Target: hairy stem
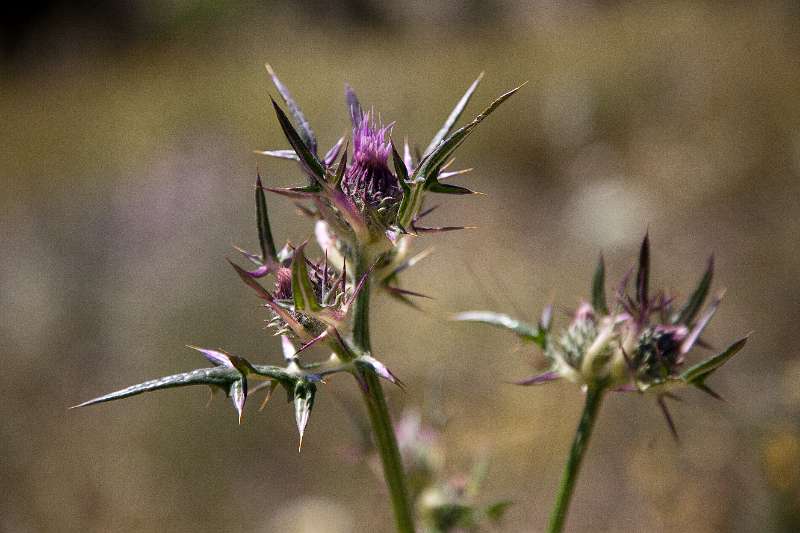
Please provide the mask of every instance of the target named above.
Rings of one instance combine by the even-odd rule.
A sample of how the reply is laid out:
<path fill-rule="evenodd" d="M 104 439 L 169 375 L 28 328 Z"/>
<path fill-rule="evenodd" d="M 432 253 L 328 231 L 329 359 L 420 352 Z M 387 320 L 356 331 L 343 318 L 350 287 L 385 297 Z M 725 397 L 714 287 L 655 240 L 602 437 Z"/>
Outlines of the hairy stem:
<path fill-rule="evenodd" d="M 406 483 L 405 474 L 392 423 L 388 410 L 382 386 L 376 374 L 370 370 L 360 370 L 363 387 L 362 391 L 376 443 L 381 459 L 385 478 L 391 497 L 397 531 L 401 533 L 414 533 L 413 514 Z M 354 344 L 361 350 L 367 352 L 371 350 L 369 322 L 370 283 L 368 280 L 355 301 L 353 333 Z M 355 274 L 355 279 L 360 279 L 367 270 L 367 265 L 359 264 Z"/>
<path fill-rule="evenodd" d="M 596 418 L 600 408 L 605 390 L 603 387 L 593 386 L 588 389 L 583 412 L 577 428 L 570 452 L 562 477 L 554 508 L 551 514 L 548 529 L 548 533 L 560 533 L 564 527 L 571 500 L 583 458 L 585 454 Z"/>

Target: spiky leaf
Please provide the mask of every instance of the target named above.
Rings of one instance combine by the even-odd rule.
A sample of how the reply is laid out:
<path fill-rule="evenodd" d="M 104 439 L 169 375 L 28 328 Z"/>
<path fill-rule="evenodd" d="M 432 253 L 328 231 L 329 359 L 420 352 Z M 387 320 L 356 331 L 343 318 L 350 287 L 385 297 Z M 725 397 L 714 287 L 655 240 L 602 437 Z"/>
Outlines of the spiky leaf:
<path fill-rule="evenodd" d="M 278 78 L 269 64 L 267 63 L 266 68 L 274 84 L 288 108 L 294 117 L 300 129 L 300 136 L 302 140 L 312 153 L 317 154 L 317 144 L 315 135 L 303 113 L 292 97 L 289 91 L 286 87 Z"/>
<path fill-rule="evenodd" d="M 495 100 L 469 123 L 450 134 L 447 138 L 437 144 L 436 148 L 423 158 L 414 173 L 413 181 L 431 181 L 436 178 L 435 174 L 430 171 L 440 168 L 450 157 L 456 149 L 460 146 L 479 124 L 500 106 L 504 102 L 519 90 L 523 86 L 519 86 L 503 94 Z"/>
<path fill-rule="evenodd" d="M 714 255 L 709 258 L 707 268 L 696 288 L 685 305 L 683 307 L 673 322 L 679 324 L 691 324 L 702 307 L 710 289 L 713 277 L 714 265 Z"/>
<path fill-rule="evenodd" d="M 749 337 L 749 335 L 735 342 L 722 352 L 691 367 L 681 374 L 679 378 L 688 384 L 696 386 L 703 386 L 705 381 L 710 375 L 724 364 L 744 347 Z"/>
<path fill-rule="evenodd" d="M 266 198 L 260 175 L 257 176 L 255 196 L 256 206 L 256 214 L 259 242 L 262 254 L 263 261 L 267 262 L 271 259 L 273 262 L 277 262 L 277 257 L 275 243 L 272 235 L 268 213 Z"/>
<path fill-rule="evenodd" d="M 325 169 L 323 164 L 304 142 L 289 120 L 286 115 L 274 99 L 271 99 L 274 109 L 280 125 L 288 141 L 299 157 L 302 166 L 313 180 L 311 186 L 312 188 L 316 182 L 317 186 L 324 181 Z"/>
<path fill-rule="evenodd" d="M 315 312 L 321 309 L 312 283 L 309 277 L 304 251 L 305 243 L 302 243 L 295 251 L 291 266 L 292 278 L 292 289 L 295 308 L 301 311 L 310 311 Z"/>
<path fill-rule="evenodd" d="M 592 305 L 595 310 L 596 311 L 603 314 L 608 314 L 609 312 L 606 301 L 605 282 L 605 268 L 603 255 L 601 254 L 593 277 L 592 286 Z"/>
<path fill-rule="evenodd" d="M 397 225 L 403 228 L 408 227 L 415 215 L 421 208 L 425 190 L 438 181 L 437 176 L 442 167 L 454 152 L 480 123 L 507 99 L 519 90 L 521 86 L 502 95 L 494 101 L 468 124 L 453 132 L 443 140 L 428 154 L 417 165 L 410 179 L 411 184 L 411 192 L 404 195 L 398 210 Z"/>
<path fill-rule="evenodd" d="M 436 134 L 423 154 L 426 155 L 434 150 L 445 137 L 450 134 L 456 123 L 465 109 L 483 77 L 484 73 L 482 71 L 468 88 L 465 93 L 457 103 L 441 128 Z"/>
<path fill-rule="evenodd" d="M 543 339 L 543 333 L 537 327 L 515 319 L 505 314 L 486 311 L 469 311 L 456 314 L 453 319 L 459 321 L 482 323 L 512 331 L 524 340 L 532 341 L 540 344 Z"/>
<path fill-rule="evenodd" d="M 211 368 L 203 368 L 147 381 L 87 401 L 73 407 L 82 407 L 91 405 L 125 398 L 152 391 L 194 385 L 208 385 L 222 388 L 227 391 L 232 383 L 241 378 L 241 373 L 233 368 L 222 366 L 218 366 Z"/>

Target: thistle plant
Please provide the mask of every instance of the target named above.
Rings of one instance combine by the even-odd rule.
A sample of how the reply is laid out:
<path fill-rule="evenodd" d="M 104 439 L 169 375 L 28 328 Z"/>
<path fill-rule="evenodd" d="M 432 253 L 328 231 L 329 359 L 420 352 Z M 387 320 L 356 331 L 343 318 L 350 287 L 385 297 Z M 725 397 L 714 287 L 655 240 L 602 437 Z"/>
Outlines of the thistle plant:
<path fill-rule="evenodd" d="M 264 151 L 264 155 L 297 161 L 306 180 L 304 184 L 287 188 L 265 187 L 260 176 L 256 178 L 255 197 L 259 254 L 236 248 L 251 265 L 247 269 L 229 260 L 238 275 L 265 303 L 268 325 L 281 337 L 283 365 L 258 364 L 225 351 L 191 346 L 211 362 L 212 366 L 148 381 L 84 402 L 81 407 L 157 390 L 192 385 L 205 385 L 223 392 L 231 399 L 241 424 L 247 397 L 264 390 L 264 406 L 278 385 L 284 388 L 293 407 L 301 443 L 319 388 L 330 375 L 348 373 L 359 383 L 391 497 L 397 531 L 413 532 L 415 519 L 400 452 L 379 378 L 403 386 L 387 366 L 372 355 L 368 314 L 372 287 L 381 288 L 406 303 L 419 294 L 399 288 L 399 275 L 422 257 L 408 255 L 411 239 L 423 233 L 449 231 L 460 227 L 425 227 L 420 222 L 431 210 L 424 207 L 428 194 L 474 194 L 468 189 L 443 181 L 465 171 L 447 171 L 455 151 L 487 116 L 520 88 L 502 94 L 465 126 L 455 127 L 480 82 L 481 76 L 472 83 L 424 151 L 414 150 L 405 141 L 401 157 L 391 137 L 393 123 L 382 125 L 373 111 L 364 111 L 351 87 L 344 90 L 352 131 L 351 141 L 341 138 L 321 157 L 315 135 L 299 106 L 269 66 L 268 72 L 293 121 L 273 98 L 271 103 L 290 148 Z M 306 256 L 307 242 L 277 249 L 269 221 L 266 190 L 304 202 L 301 210 L 315 221 L 314 233 L 322 252 L 322 259 L 312 260 Z M 305 361 L 305 355 L 312 346 L 322 347 L 331 355 L 320 361 Z M 272 289 L 265 281 L 272 279 Z"/>
<path fill-rule="evenodd" d="M 745 346 L 747 335 L 717 354 L 686 368 L 686 356 L 696 347 L 710 347 L 701 337 L 720 304 L 722 293 L 715 296 L 704 310 L 703 306 L 710 292 L 714 266 L 713 255 L 698 284 L 686 302 L 678 308 L 673 297 L 663 290 L 651 295 L 649 286 L 650 270 L 650 239 L 646 235 L 641 245 L 633 292 L 630 288 L 633 268 L 622 279 L 610 305 L 606 298 L 604 261 L 601 255 L 592 280 L 590 300 L 581 302 L 565 329 L 559 332 L 552 331 L 552 305 L 545 308 L 537 324 L 533 325 L 499 313 L 480 311 L 465 312 L 456 316 L 457 320 L 483 323 L 510 330 L 526 341 L 532 342 L 542 350 L 550 366 L 546 372 L 518 381 L 517 385 L 530 386 L 564 380 L 577 384 L 585 394 L 585 405 L 570 452 L 550 519 L 548 532 L 562 532 L 581 464 L 604 396 L 608 392 L 653 394 L 673 435 L 677 438 L 675 426 L 665 401 L 677 398 L 675 392 L 681 388 L 694 387 L 718 399 L 719 395 L 707 385 L 706 379 Z"/>

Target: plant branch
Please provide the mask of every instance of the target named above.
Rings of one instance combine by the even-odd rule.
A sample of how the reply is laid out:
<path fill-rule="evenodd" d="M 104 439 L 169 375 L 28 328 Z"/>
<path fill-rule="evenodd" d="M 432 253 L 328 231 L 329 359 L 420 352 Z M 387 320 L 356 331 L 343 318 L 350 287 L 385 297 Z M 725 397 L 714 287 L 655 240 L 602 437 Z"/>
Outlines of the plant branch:
<path fill-rule="evenodd" d="M 405 474 L 392 422 L 388 410 L 382 386 L 377 375 L 370 369 L 363 368 L 358 370 L 360 374 L 363 395 L 376 443 L 381 459 L 385 478 L 391 497 L 397 531 L 401 533 L 414 533 L 413 512 L 407 489 Z M 356 347 L 363 352 L 369 352 L 371 348 L 369 326 L 370 283 L 368 279 L 355 301 L 353 332 L 353 341 Z M 353 279 L 360 279 L 369 268 L 360 260 Z"/>
<path fill-rule="evenodd" d="M 576 431 L 568 459 L 562 477 L 554 508 L 551 514 L 548 529 L 548 533 L 560 533 L 564 527 L 571 500 L 580 469 L 602 401 L 605 390 L 604 386 L 590 386 L 587 391 L 584 409 Z"/>

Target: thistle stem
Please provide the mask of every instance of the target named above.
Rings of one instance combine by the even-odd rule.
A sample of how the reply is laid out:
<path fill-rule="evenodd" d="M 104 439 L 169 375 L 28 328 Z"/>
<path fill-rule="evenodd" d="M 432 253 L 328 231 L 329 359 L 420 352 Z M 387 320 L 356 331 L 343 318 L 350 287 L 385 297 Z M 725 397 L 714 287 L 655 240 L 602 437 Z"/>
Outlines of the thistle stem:
<path fill-rule="evenodd" d="M 584 409 L 578 425 L 567 462 L 561 480 L 555 504 L 551 514 L 547 532 L 552 533 L 559 533 L 563 530 L 572 497 L 579 472 L 602 401 L 605 391 L 604 387 L 594 386 L 587 389 Z"/>
<path fill-rule="evenodd" d="M 376 374 L 371 370 L 360 370 L 363 387 L 362 391 L 376 443 L 380 456 L 386 483 L 390 493 L 395 519 L 396 528 L 399 533 L 415 533 L 413 514 L 406 483 L 405 474 L 392 423 L 381 384 Z M 370 282 L 368 280 L 356 299 L 354 312 L 353 341 L 357 348 L 363 351 L 371 351 L 369 323 Z M 355 273 L 355 280 L 361 279 L 368 267 L 360 264 Z"/>

